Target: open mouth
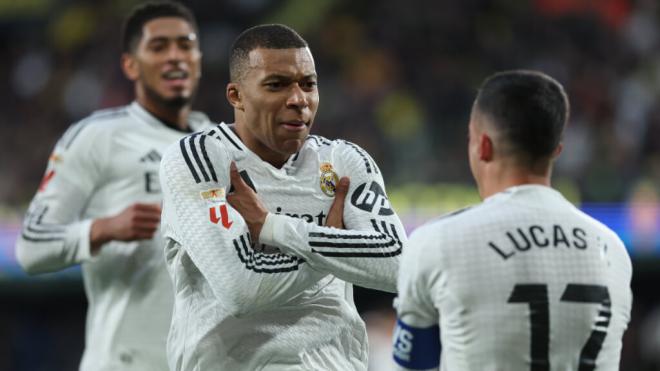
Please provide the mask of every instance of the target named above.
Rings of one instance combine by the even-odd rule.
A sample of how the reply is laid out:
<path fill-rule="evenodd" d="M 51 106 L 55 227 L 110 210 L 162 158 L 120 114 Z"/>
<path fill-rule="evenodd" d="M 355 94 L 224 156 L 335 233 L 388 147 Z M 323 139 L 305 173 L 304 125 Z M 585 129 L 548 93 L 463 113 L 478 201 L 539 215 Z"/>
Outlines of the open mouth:
<path fill-rule="evenodd" d="M 172 70 L 166 72 L 161 75 L 164 79 L 169 80 L 180 80 L 187 79 L 189 75 L 187 71 L 179 70 Z"/>
<path fill-rule="evenodd" d="M 301 120 L 291 120 L 289 121 L 284 121 L 281 123 L 283 127 L 287 130 L 292 131 L 302 131 L 306 129 L 309 125 L 309 123 Z"/>

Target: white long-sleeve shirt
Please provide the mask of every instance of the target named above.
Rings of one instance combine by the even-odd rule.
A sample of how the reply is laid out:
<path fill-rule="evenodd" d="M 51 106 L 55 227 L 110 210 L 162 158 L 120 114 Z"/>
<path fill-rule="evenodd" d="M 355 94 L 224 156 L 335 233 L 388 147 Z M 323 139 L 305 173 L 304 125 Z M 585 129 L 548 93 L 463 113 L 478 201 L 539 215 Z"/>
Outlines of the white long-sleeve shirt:
<path fill-rule="evenodd" d="M 389 204 L 379 169 L 365 151 L 351 143 L 310 136 L 301 149 L 280 170 L 263 161 L 246 147 L 227 125 L 221 124 L 214 129 L 187 137 L 169 148 L 162 161 L 161 176 L 164 198 L 162 228 L 166 241 L 166 257 L 175 288 L 175 307 L 168 342 L 170 370 L 367 370 L 367 340 L 365 327 L 354 306 L 351 283 L 388 291 L 395 291 L 399 257 L 406 237 L 401 223 Z M 260 246 L 254 246 L 246 224 L 238 212 L 226 203 L 225 194 L 230 191 L 229 171 L 230 161 L 235 161 L 244 178 L 255 190 L 270 212 L 259 237 Z M 343 174 L 350 176 L 351 182 L 344 213 L 345 230 L 323 227 L 334 198 L 334 185 Z"/>
<path fill-rule="evenodd" d="M 413 232 L 403 255 L 399 278 L 397 306 L 398 326 L 395 332 L 394 358 L 406 370 L 442 369 L 471 371 L 586 370 L 618 370 L 623 334 L 630 319 L 632 296 L 630 286 L 632 271 L 630 259 L 622 242 L 615 233 L 571 204 L 557 191 L 541 185 L 525 185 L 511 188 L 488 198 L 480 205 L 433 221 Z"/>
<path fill-rule="evenodd" d="M 131 105 L 100 111 L 74 125 L 62 136 L 51 155 L 45 177 L 28 210 L 16 248 L 17 259 L 23 268 L 31 274 L 58 270 L 81 263 L 85 290 L 88 301 L 85 348 L 80 367 L 84 371 L 119 370 L 163 370 L 167 368 L 165 353 L 165 341 L 170 322 L 173 297 L 171 282 L 166 271 L 162 249 L 163 240 L 159 230 L 152 239 L 132 242 L 112 241 L 104 245 L 97 256 L 91 257 L 89 235 L 92 221 L 97 218 L 115 215 L 133 203 L 160 203 L 162 199 L 158 175 L 160 159 L 165 148 L 186 134 L 168 127 L 136 103 Z M 202 114 L 194 113 L 190 116 L 190 128 L 201 128 L 209 125 L 208 119 Z"/>

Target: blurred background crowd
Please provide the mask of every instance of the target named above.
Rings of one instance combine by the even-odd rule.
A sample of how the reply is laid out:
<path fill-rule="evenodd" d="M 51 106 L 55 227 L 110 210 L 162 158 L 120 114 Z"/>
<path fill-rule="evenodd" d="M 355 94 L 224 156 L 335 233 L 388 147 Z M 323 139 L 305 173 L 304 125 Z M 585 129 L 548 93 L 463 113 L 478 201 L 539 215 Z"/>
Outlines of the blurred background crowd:
<path fill-rule="evenodd" d="M 218 122 L 231 120 L 232 112 L 224 97 L 228 76 L 228 52 L 234 38 L 247 27 L 261 23 L 282 22 L 298 30 L 309 43 L 316 60 L 321 102 L 313 132 L 331 138 L 346 138 L 365 148 L 379 163 L 392 201 L 410 230 L 429 217 L 478 200 L 468 167 L 466 149 L 469 112 L 479 83 L 494 71 L 517 68 L 539 69 L 558 79 L 567 89 L 572 107 L 563 153 L 555 169 L 555 183 L 575 204 L 588 206 L 619 223 L 635 263 L 633 320 L 625 339 L 621 370 L 660 370 L 660 296 L 654 286 L 660 279 L 660 3 L 655 0 L 392 0 L 370 1 L 332 0 L 195 0 L 185 2 L 195 13 L 199 22 L 204 73 L 194 107 Z M 0 0 L 0 193 L 0 254 L 12 254 L 12 236 L 43 174 L 50 151 L 65 129 L 94 110 L 129 103 L 133 92 L 119 69 L 121 19 L 137 1 L 27 0 Z M 75 370 L 82 347 L 85 298 L 77 278 L 50 278 L 37 285 L 0 267 L 0 370 Z M 358 290 L 355 298 L 370 326 L 375 370 L 386 370 L 389 357 L 389 338 L 392 326 L 391 297 Z"/>

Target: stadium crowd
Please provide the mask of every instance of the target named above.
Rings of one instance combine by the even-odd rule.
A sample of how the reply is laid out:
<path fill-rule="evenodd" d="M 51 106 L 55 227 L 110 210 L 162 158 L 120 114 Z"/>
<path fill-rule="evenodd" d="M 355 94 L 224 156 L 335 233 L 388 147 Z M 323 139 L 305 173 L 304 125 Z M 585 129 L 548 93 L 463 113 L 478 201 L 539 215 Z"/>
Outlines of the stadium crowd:
<path fill-rule="evenodd" d="M 566 88 L 571 101 L 571 116 L 565 139 L 568 143 L 555 171 L 558 182 L 573 190 L 577 202 L 643 202 L 658 206 L 660 192 L 660 6 L 655 0 L 578 0 L 490 1 L 472 0 L 441 2 L 431 0 L 363 2 L 332 0 L 309 2 L 301 0 L 229 0 L 219 3 L 194 0 L 186 3 L 197 13 L 200 29 L 204 74 L 194 108 L 204 112 L 214 121 L 229 120 L 232 111 L 225 98 L 230 43 L 242 29 L 257 23 L 280 22 L 296 28 L 314 48 L 323 101 L 313 132 L 331 138 L 347 138 L 365 148 L 379 164 L 390 189 L 412 182 L 472 184 L 465 147 L 470 106 L 479 82 L 494 71 L 516 68 L 538 69 L 556 77 Z M 120 47 L 117 29 L 122 16 L 136 1 L 83 1 L 43 0 L 0 4 L 0 80 L 4 86 L 0 91 L 0 220 L 18 221 L 40 181 L 49 152 L 69 124 L 100 108 L 126 104 L 131 100 L 131 85 L 123 79 L 117 57 Z M 635 297 L 632 326 L 626 335 L 622 363 L 622 370 L 650 370 L 660 367 L 660 323 L 657 319 L 659 297 Z M 376 323 L 392 326 L 384 311 L 377 310 L 366 314 Z"/>

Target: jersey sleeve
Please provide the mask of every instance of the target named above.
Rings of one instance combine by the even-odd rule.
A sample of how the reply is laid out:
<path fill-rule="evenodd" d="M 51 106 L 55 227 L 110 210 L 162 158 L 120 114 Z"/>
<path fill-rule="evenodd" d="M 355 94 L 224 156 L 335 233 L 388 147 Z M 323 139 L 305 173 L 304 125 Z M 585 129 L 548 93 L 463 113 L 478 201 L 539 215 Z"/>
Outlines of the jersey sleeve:
<path fill-rule="evenodd" d="M 316 283 L 328 274 L 313 269 L 300 258 L 280 253 L 263 253 L 252 248 L 247 226 L 240 214 L 227 203 L 225 195 L 230 186 L 229 175 L 230 158 L 226 150 L 216 138 L 202 134 L 195 134 L 185 138 L 167 150 L 161 163 L 160 175 L 163 194 L 163 228 L 165 238 L 174 240 L 181 246 L 209 285 L 218 302 L 225 310 L 234 315 L 244 314 L 285 302 Z"/>
<path fill-rule="evenodd" d="M 23 269 L 30 274 L 55 271 L 83 262 L 91 258 L 89 235 L 92 220 L 81 220 L 81 214 L 96 186 L 101 180 L 103 169 L 103 163 L 106 140 L 100 141 L 96 139 L 98 132 L 93 126 L 84 121 L 71 127 L 58 142 L 50 157 L 44 177 L 35 196 L 32 200 L 23 222 L 22 230 L 16 244 L 16 257 Z"/>
<path fill-rule="evenodd" d="M 404 251 L 397 284 L 398 295 L 395 301 L 395 307 L 397 314 L 397 321 L 393 337 L 393 357 L 399 370 L 439 370 L 441 347 L 440 343 L 439 314 L 433 303 L 432 293 L 433 287 L 442 277 L 442 272 L 437 268 L 438 259 L 429 259 L 427 254 L 437 237 L 422 230 L 412 234 L 409 241 L 409 247 Z"/>
<path fill-rule="evenodd" d="M 391 292 L 395 292 L 400 255 L 406 242 L 406 233 L 398 216 L 392 208 L 387 197 L 382 177 L 375 163 L 367 153 L 352 143 L 345 142 L 338 155 L 342 160 L 341 173 L 350 176 L 351 181 L 344 208 L 344 222 L 346 230 L 316 225 L 303 220 L 281 215 L 269 214 L 263 227 L 260 237 L 260 243 L 272 245 L 303 258 L 317 269 L 326 271 L 345 281 L 365 287 Z"/>

